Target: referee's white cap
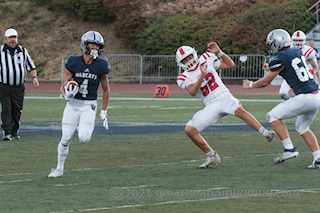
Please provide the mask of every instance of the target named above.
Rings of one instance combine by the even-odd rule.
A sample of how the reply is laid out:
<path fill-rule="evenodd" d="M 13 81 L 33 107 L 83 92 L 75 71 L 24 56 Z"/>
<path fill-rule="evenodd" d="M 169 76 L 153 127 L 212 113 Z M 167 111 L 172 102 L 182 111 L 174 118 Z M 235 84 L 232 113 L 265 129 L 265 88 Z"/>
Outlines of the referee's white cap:
<path fill-rule="evenodd" d="M 18 34 L 16 30 L 12 28 L 10 28 L 6 30 L 5 33 L 5 37 L 18 36 Z"/>

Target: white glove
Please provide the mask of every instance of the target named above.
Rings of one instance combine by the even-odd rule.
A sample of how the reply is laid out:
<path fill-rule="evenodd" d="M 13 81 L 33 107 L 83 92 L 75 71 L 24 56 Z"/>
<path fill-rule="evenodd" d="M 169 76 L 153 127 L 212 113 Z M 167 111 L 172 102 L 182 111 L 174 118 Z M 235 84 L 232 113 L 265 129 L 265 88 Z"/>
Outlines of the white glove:
<path fill-rule="evenodd" d="M 72 84 L 71 86 L 70 84 L 69 89 L 68 91 L 67 86 L 64 86 L 65 91 L 65 95 L 64 98 L 68 101 L 71 99 L 78 93 L 79 89 L 78 87 L 74 87 L 74 89 L 72 89 Z"/>
<path fill-rule="evenodd" d="M 100 115 L 100 116 L 103 121 L 103 127 L 104 127 L 108 130 L 109 129 L 108 126 L 107 114 L 107 110 L 101 110 Z"/>

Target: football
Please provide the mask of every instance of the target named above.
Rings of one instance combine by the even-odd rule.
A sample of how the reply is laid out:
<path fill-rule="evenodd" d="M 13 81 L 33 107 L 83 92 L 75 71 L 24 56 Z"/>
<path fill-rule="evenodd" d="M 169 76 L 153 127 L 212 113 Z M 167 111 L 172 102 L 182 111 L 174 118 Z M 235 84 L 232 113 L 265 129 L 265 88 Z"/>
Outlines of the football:
<path fill-rule="evenodd" d="M 66 86 L 69 91 L 70 85 L 72 90 L 76 87 L 79 87 L 79 85 L 75 80 L 71 80 L 67 82 L 66 85 Z"/>

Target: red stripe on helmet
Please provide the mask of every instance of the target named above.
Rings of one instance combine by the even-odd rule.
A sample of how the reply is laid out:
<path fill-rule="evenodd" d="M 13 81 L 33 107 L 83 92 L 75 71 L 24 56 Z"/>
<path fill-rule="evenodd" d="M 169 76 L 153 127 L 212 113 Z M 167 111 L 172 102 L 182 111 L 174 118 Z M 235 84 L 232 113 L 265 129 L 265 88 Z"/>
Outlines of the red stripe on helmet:
<path fill-rule="evenodd" d="M 181 55 L 184 55 L 185 53 L 183 49 L 181 48 L 180 47 L 179 51 Z"/>
<path fill-rule="evenodd" d="M 297 35 L 298 38 L 300 33 L 300 32 L 298 30 Z"/>

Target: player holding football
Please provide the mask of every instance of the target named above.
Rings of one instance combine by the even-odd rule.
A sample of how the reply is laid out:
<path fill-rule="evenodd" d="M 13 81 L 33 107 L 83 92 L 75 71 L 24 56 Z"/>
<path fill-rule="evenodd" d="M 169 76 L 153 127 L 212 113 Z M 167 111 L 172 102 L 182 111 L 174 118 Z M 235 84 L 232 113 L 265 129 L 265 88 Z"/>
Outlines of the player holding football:
<path fill-rule="evenodd" d="M 307 45 L 305 45 L 306 40 L 306 36 L 305 33 L 300 30 L 296 30 L 292 35 L 292 43 L 293 47 L 295 47 L 301 49 L 302 53 L 303 53 L 308 64 L 308 68 L 310 71 L 312 75 L 316 74 L 318 81 L 320 80 L 319 74 L 316 52 L 313 48 Z M 281 98 L 285 100 L 289 99 L 289 92 L 291 88 L 290 87 L 288 83 L 284 80 L 281 85 L 280 88 L 279 93 Z"/>
<path fill-rule="evenodd" d="M 185 132 L 190 138 L 207 156 L 206 161 L 197 168 L 207 168 L 220 162 L 221 160 L 217 152 L 212 149 L 204 138 L 199 133 L 226 115 L 234 115 L 242 119 L 249 125 L 262 134 L 269 142 L 273 140 L 275 133 L 266 129 L 248 112 L 242 107 L 239 101 L 234 97 L 223 83 L 216 70 L 219 69 L 227 69 L 235 67 L 232 59 L 221 51 L 218 45 L 214 42 L 210 42 L 207 46 L 207 52 L 201 55 L 199 61 L 195 49 L 188 46 L 183 46 L 179 47 L 176 53 L 176 60 L 178 65 L 182 67 L 185 71 L 178 76 L 177 83 L 181 88 L 187 90 L 191 96 L 199 95 L 206 106 L 205 108 L 197 112 L 193 117 L 186 125 Z M 218 55 L 222 60 L 217 59 Z"/>
<path fill-rule="evenodd" d="M 82 36 L 81 41 L 81 49 L 84 54 L 81 56 L 70 56 L 65 64 L 66 72 L 62 82 L 61 92 L 67 102 L 63 115 L 62 124 L 62 137 L 58 147 L 58 163 L 56 168 L 52 170 L 48 177 L 56 178 L 63 175 L 64 164 L 69 151 L 69 146 L 72 138 L 78 126 L 78 133 L 79 141 L 85 143 L 89 142 L 93 133 L 97 108 L 97 92 L 100 81 L 103 90 L 102 103 L 100 116 L 103 121 L 103 126 L 108 130 L 107 111 L 107 107 L 109 99 L 109 95 L 110 91 L 109 87 L 108 74 L 110 70 L 109 62 L 106 60 L 99 57 L 104 47 L 104 40 L 100 33 L 95 31 L 89 31 Z M 79 85 L 79 89 L 77 86 L 72 89 L 71 85 L 68 89 L 65 85 L 71 79 L 75 80 Z"/>
<path fill-rule="evenodd" d="M 270 32 L 267 37 L 266 42 L 269 50 L 269 54 L 272 54 L 269 60 L 269 63 L 264 63 L 263 68 L 268 72 L 265 77 L 254 82 L 246 80 L 243 81 L 243 88 L 247 89 L 254 88 L 259 88 L 267 86 L 278 74 L 284 78 L 293 90 L 296 95 L 293 97 L 279 104 L 270 111 L 267 115 L 268 120 L 281 140 L 284 147 L 284 153 L 274 159 L 275 163 L 279 163 L 298 156 L 299 154 L 297 150 L 294 146 L 290 138 L 288 130 L 283 120 L 289 118 L 298 117 L 295 124 L 296 130 L 302 137 L 312 152 L 314 160 L 308 168 L 320 168 L 320 151 L 317 139 L 313 133 L 309 128 L 317 113 L 320 107 L 320 94 L 318 89 L 318 85 L 314 82 L 313 77 L 307 68 L 305 57 L 300 49 L 296 48 L 290 48 L 291 44 L 291 38 L 288 32 L 282 29 L 277 29 Z"/>

